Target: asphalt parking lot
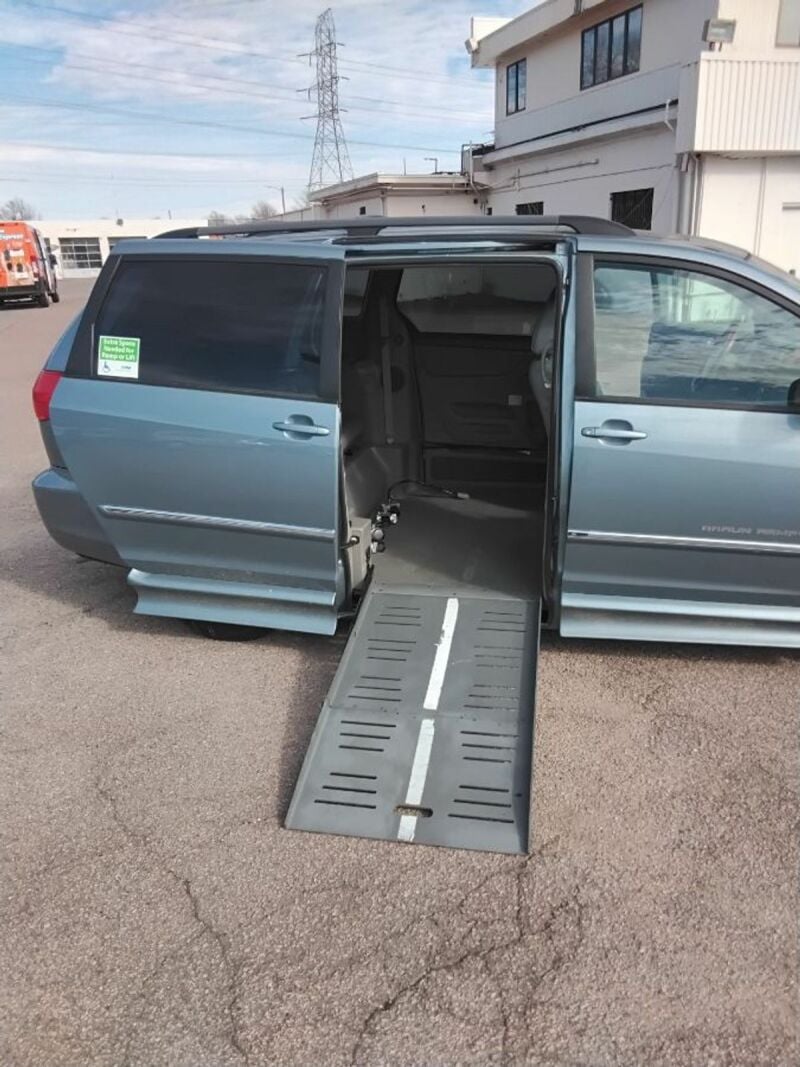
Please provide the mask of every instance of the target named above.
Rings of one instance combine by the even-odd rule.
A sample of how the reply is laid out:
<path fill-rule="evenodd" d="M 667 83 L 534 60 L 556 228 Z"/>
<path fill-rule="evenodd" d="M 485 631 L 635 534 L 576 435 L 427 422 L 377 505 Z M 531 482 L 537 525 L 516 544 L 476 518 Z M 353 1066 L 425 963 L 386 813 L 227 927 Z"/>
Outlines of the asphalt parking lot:
<path fill-rule="evenodd" d="M 135 617 L 124 573 L 70 556 L 50 541 L 38 520 L 28 483 L 45 462 L 30 404 L 30 385 L 53 341 L 85 299 L 87 283 L 67 281 L 58 307 L 0 310 L 0 641 L 2 868 L 0 963 L 0 1063 L 9 1067 L 116 1065 L 545 1065 L 785 1065 L 798 1063 L 798 740 L 800 736 L 800 652 L 544 641 L 536 729 L 532 852 L 526 859 L 291 833 L 280 828 L 296 776 L 343 641 L 277 634 L 250 644 L 213 643 L 172 622 Z"/>

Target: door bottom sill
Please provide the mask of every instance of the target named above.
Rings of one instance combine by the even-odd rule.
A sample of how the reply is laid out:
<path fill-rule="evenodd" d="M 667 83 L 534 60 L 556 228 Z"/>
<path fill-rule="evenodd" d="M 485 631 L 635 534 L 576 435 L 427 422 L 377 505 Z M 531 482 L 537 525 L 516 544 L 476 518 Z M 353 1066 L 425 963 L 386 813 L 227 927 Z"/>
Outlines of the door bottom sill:
<path fill-rule="evenodd" d="M 800 648 L 800 608 L 752 604 L 739 604 L 646 598 L 599 596 L 584 594 L 564 594 L 559 629 L 562 636 L 583 638 Z"/>
<path fill-rule="evenodd" d="M 128 582 L 137 594 L 135 613 L 163 617 L 215 622 L 328 635 L 334 634 L 337 626 L 336 598 L 333 589 L 329 592 L 304 588 L 286 587 L 147 572 L 133 568 L 128 575 Z"/>

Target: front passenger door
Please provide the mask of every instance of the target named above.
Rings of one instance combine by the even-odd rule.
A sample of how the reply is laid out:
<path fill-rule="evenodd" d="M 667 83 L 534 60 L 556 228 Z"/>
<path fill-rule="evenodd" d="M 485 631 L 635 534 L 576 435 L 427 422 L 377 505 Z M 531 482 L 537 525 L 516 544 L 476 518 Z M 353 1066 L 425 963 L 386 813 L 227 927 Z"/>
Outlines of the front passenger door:
<path fill-rule="evenodd" d="M 800 306 L 744 279 L 669 260 L 645 262 L 628 257 L 594 261 L 593 351 L 583 352 L 576 400 L 569 524 L 562 593 L 562 634 L 585 636 L 652 637 L 694 640 L 800 643 L 800 411 L 788 405 L 789 387 L 800 375 Z M 795 626 L 798 634 L 789 638 L 783 630 Z"/>

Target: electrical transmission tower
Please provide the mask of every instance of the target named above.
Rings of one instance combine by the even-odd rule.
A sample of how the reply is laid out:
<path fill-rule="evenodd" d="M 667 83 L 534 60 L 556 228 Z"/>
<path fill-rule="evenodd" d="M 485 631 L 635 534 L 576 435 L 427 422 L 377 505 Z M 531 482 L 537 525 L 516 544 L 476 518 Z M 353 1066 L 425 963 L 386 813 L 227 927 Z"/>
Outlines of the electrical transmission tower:
<path fill-rule="evenodd" d="M 350 179 L 353 173 L 340 116 L 338 89 L 339 78 L 337 60 L 337 45 L 333 12 L 329 7 L 318 18 L 316 23 L 314 51 L 308 55 L 316 60 L 316 81 L 310 92 L 315 93 L 317 104 L 317 127 L 309 180 L 309 188 L 314 189 Z"/>

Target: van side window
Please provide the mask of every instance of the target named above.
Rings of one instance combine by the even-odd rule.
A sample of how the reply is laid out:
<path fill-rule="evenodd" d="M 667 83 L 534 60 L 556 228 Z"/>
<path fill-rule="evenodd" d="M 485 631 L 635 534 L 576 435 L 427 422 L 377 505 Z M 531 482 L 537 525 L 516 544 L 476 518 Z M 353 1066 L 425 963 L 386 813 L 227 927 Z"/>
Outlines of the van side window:
<path fill-rule="evenodd" d="M 216 391 L 315 396 L 319 391 L 325 269 L 310 265 L 212 259 L 194 260 L 141 259 L 132 257 L 121 262 L 95 324 L 94 374 L 98 372 L 99 337 L 138 339 L 138 383 Z"/>
<path fill-rule="evenodd" d="M 785 406 L 790 385 L 800 377 L 800 317 L 747 288 L 716 276 L 676 267 L 596 263 L 594 278 L 595 322 L 595 396 L 610 399 L 640 399 L 675 403 Z"/>

